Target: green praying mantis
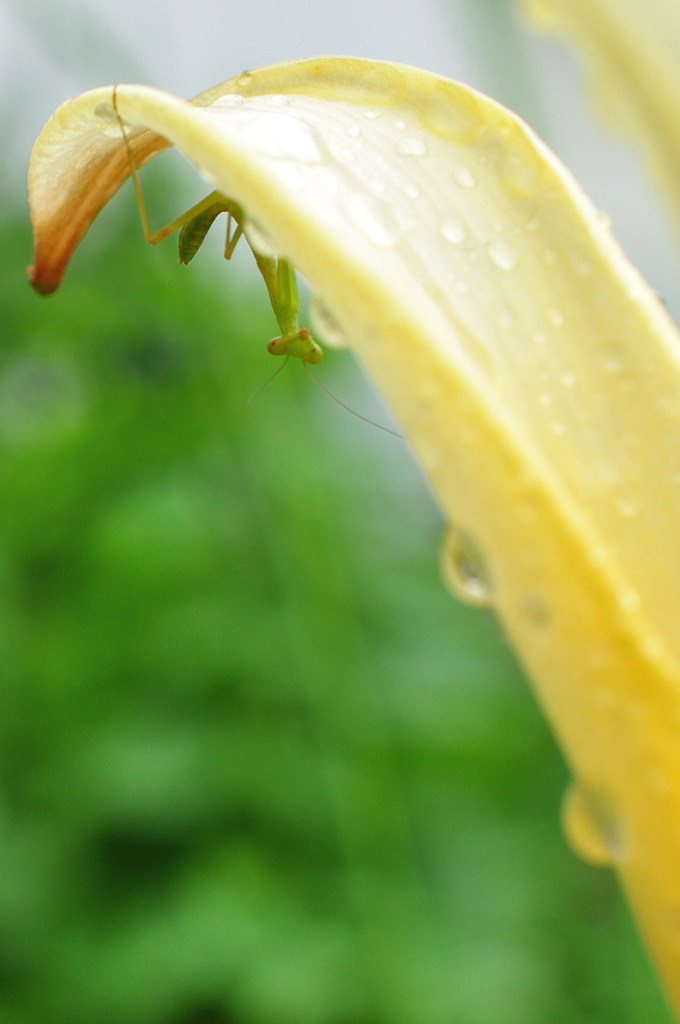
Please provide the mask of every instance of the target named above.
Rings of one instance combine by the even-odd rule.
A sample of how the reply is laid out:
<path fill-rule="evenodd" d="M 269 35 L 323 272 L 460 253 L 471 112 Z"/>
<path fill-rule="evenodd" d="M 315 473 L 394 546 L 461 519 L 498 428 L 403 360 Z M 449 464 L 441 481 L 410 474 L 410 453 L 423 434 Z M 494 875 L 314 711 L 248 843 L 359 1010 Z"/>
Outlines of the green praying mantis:
<path fill-rule="evenodd" d="M 347 411 L 375 427 L 402 439 L 401 435 L 355 412 L 330 393 L 311 372 L 308 364 L 317 364 L 323 359 L 323 350 L 313 336 L 309 328 L 299 325 L 299 304 L 295 268 L 283 257 L 265 255 L 259 252 L 244 230 L 245 213 L 238 203 L 218 191 L 214 191 L 168 224 L 154 233 L 150 231 L 148 217 L 132 149 L 116 103 L 116 88 L 114 87 L 112 105 L 128 155 L 132 179 L 145 241 L 154 246 L 179 229 L 178 250 L 180 264 L 185 265 L 191 262 L 198 251 L 217 217 L 226 212 L 227 220 L 224 259 L 230 259 L 241 236 L 245 237 L 265 284 L 271 306 L 281 334 L 268 342 L 267 348 L 270 354 L 285 357 L 284 362 L 257 390 L 249 400 L 249 404 L 259 393 L 285 366 L 290 358 L 300 359 L 306 371 L 316 386 Z"/>

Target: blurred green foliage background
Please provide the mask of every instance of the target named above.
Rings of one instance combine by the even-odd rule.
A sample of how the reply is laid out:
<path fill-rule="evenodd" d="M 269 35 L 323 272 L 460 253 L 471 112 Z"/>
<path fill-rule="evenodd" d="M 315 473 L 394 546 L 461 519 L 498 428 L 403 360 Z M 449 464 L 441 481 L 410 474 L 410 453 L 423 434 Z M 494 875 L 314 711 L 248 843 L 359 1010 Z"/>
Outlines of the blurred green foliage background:
<path fill-rule="evenodd" d="M 316 390 L 296 365 L 288 367 L 247 409 L 244 402 L 273 368 L 264 346 L 276 327 L 254 265 L 220 266 L 203 251 L 191 267 L 178 270 L 172 241 L 154 251 L 143 244 L 131 189 L 119 196 L 93 227 L 57 296 L 40 300 L 24 281 L 31 244 L 23 196 L 5 189 L 0 206 L 0 994 L 0 1024 L 589 1024 L 664 1024 L 669 1018 L 611 875 L 580 864 L 559 834 L 559 801 L 568 776 L 522 677 L 489 614 L 460 606 L 444 592 L 435 563 L 441 524 L 404 444 L 349 416 Z M 325 385 L 363 414 L 384 418 L 347 354 L 329 353 L 318 372 Z"/>

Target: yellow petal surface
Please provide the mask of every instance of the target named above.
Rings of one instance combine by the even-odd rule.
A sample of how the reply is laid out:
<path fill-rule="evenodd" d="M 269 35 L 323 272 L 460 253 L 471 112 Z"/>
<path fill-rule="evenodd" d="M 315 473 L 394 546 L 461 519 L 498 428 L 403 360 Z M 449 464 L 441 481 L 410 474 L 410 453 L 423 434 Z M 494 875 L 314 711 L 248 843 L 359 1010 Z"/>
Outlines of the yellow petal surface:
<path fill-rule="evenodd" d="M 594 99 L 602 114 L 616 129 L 642 143 L 650 161 L 653 174 L 670 196 L 675 206 L 676 216 L 680 216 L 680 105 L 680 5 L 674 0 L 520 0 L 519 8 L 538 30 L 566 36 L 581 51 L 592 79 Z"/>
<path fill-rule="evenodd" d="M 183 151 L 210 184 L 241 203 L 258 238 L 293 261 L 394 410 L 451 527 L 442 554 L 446 579 L 471 601 L 491 603 L 525 667 L 573 772 L 575 785 L 564 805 L 567 831 L 576 847 L 594 862 L 616 864 L 676 1006 L 680 1008 L 680 424 L 680 338 L 654 294 L 625 259 L 602 218 L 559 162 L 522 121 L 496 103 L 453 81 L 403 66 L 338 57 L 272 66 L 237 77 L 189 104 L 150 87 L 118 86 L 117 106 L 139 151 L 146 156 L 168 141 Z M 42 291 L 55 287 L 77 237 L 126 172 L 110 87 L 82 95 L 57 111 L 37 141 L 28 176 L 37 253 L 32 278 Z M 77 230 L 69 223 L 83 204 Z"/>

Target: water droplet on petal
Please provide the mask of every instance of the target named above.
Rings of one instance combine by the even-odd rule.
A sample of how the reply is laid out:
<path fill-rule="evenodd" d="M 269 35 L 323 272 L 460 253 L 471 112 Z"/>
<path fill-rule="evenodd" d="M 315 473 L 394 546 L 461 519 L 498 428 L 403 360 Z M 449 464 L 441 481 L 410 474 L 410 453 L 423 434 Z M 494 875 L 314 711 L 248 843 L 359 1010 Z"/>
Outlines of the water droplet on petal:
<path fill-rule="evenodd" d="M 473 188 L 476 184 L 476 180 L 472 173 L 465 167 L 458 167 L 453 172 L 453 178 L 457 185 L 464 188 Z"/>
<path fill-rule="evenodd" d="M 514 122 L 505 124 L 501 132 L 502 137 L 501 144 L 494 147 L 491 155 L 497 161 L 500 186 L 506 194 L 513 196 L 528 196 L 537 191 L 543 176 L 543 168 L 531 143 L 520 126 Z"/>
<path fill-rule="evenodd" d="M 232 108 L 237 106 L 241 106 L 246 103 L 245 97 L 237 94 L 227 94 L 216 99 L 211 105 L 212 108 Z"/>
<path fill-rule="evenodd" d="M 512 270 L 517 264 L 518 260 L 518 256 L 515 250 L 506 242 L 501 238 L 494 237 L 487 245 L 487 253 L 491 261 L 500 269 L 506 271 Z"/>
<path fill-rule="evenodd" d="M 347 131 L 349 136 L 353 138 L 357 138 L 361 136 L 362 130 L 360 126 L 355 122 L 348 127 Z"/>
<path fill-rule="evenodd" d="M 279 94 L 274 94 L 267 97 L 266 102 L 266 106 L 283 107 L 290 105 L 291 99 L 287 96 Z"/>
<path fill-rule="evenodd" d="M 329 153 L 324 139 L 316 129 L 290 113 L 247 111 L 243 115 L 235 114 L 232 122 L 228 118 L 224 118 L 224 128 L 234 132 L 248 141 L 259 154 L 272 159 L 294 160 L 304 164 L 315 164 L 324 163 L 329 160 Z"/>
<path fill-rule="evenodd" d="M 640 502 L 639 495 L 636 489 L 632 487 L 624 487 L 620 488 L 616 496 L 615 503 L 617 509 L 622 516 L 626 518 L 632 518 L 637 515 L 640 507 Z"/>
<path fill-rule="evenodd" d="M 561 311 L 555 307 L 548 307 L 545 311 L 546 317 L 551 324 L 556 327 L 561 327 L 564 323 L 564 317 Z"/>
<path fill-rule="evenodd" d="M 408 198 L 412 199 L 416 199 L 420 197 L 421 193 L 419 188 L 416 184 L 411 182 L 407 182 L 403 187 L 403 192 Z"/>
<path fill-rule="evenodd" d="M 327 346 L 338 349 L 345 349 L 348 345 L 348 339 L 344 330 L 325 304 L 316 296 L 311 297 L 309 307 L 309 315 L 313 334 L 318 335 Z"/>
<path fill-rule="evenodd" d="M 422 106 L 419 112 L 421 121 L 428 131 L 444 138 L 460 143 L 471 142 L 481 131 L 483 120 L 477 99 L 463 87 L 454 82 L 440 81 L 434 82 L 427 98 L 423 97 Z"/>
<path fill-rule="evenodd" d="M 565 835 L 574 852 L 588 863 L 603 867 L 612 866 L 619 863 L 626 857 L 627 845 L 620 820 L 612 801 L 596 790 L 586 786 L 575 783 L 567 788 L 562 807 L 562 822 Z"/>
<path fill-rule="evenodd" d="M 427 152 L 427 146 L 423 140 L 415 137 L 406 137 L 399 140 L 394 147 L 396 153 L 400 155 L 413 156 L 424 156 Z"/>
<path fill-rule="evenodd" d="M 639 610 L 642 604 L 641 599 L 637 591 L 631 587 L 627 587 L 620 590 L 616 595 L 619 606 L 623 612 L 631 614 Z"/>
<path fill-rule="evenodd" d="M 625 363 L 625 355 L 622 349 L 614 345 L 610 345 L 604 349 L 602 356 L 602 364 L 605 370 L 610 373 L 619 373 L 624 369 Z"/>
<path fill-rule="evenodd" d="M 476 545 L 468 535 L 455 526 L 451 526 L 445 532 L 440 550 L 440 568 L 446 586 L 456 597 L 469 604 L 476 606 L 487 606 L 491 600 L 491 586 L 489 576 L 483 558 Z"/>
<path fill-rule="evenodd" d="M 463 221 L 458 217 L 452 216 L 445 216 L 441 221 L 439 227 L 440 233 L 445 240 L 454 244 L 459 244 L 467 238 L 468 234 L 467 228 Z"/>

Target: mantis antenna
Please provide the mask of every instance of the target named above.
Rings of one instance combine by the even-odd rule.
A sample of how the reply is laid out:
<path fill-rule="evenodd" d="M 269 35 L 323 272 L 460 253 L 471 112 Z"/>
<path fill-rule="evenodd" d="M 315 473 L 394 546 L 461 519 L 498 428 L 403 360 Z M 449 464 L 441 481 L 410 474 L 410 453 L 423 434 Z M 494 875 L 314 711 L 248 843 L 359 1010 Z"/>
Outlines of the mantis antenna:
<path fill-rule="evenodd" d="M 301 360 L 308 375 L 319 389 L 344 409 L 365 422 L 399 438 L 404 436 L 355 412 L 330 393 L 311 372 L 308 365 L 319 363 L 323 357 L 323 350 L 307 327 L 300 327 L 298 317 L 298 293 L 294 267 L 284 258 L 264 255 L 255 248 L 244 231 L 244 211 L 238 203 L 218 191 L 213 191 L 184 213 L 154 233 L 150 231 L 148 217 L 131 144 L 117 106 L 117 86 L 113 87 L 112 105 L 126 149 L 144 236 L 149 244 L 156 245 L 179 228 L 178 249 L 180 264 L 188 264 L 194 258 L 216 218 L 223 213 L 227 213 L 227 224 L 224 257 L 229 261 L 241 236 L 245 237 L 265 283 L 271 305 L 281 334 L 269 341 L 267 348 L 270 354 L 286 356 L 284 362 L 256 391 L 247 402 L 248 406 L 264 387 L 282 370 L 291 357 Z"/>

